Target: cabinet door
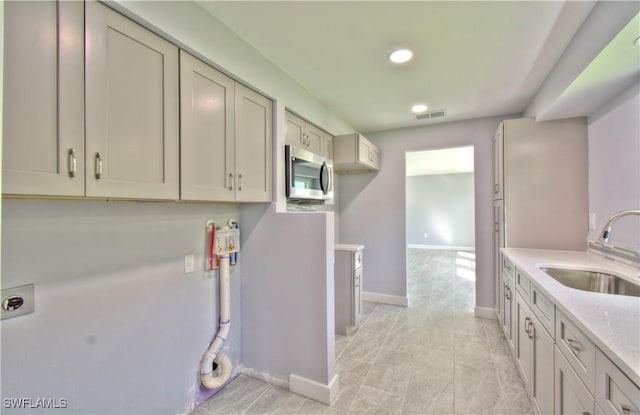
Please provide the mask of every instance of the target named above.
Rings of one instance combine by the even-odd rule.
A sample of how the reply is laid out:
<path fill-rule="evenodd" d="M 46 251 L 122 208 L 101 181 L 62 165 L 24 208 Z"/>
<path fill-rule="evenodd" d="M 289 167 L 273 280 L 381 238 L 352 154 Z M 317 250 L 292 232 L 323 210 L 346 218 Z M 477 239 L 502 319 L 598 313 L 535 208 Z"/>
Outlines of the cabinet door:
<path fill-rule="evenodd" d="M 500 301 L 500 287 L 501 281 L 500 274 L 502 266 L 501 255 L 500 248 L 504 247 L 504 233 L 503 210 L 503 200 L 494 201 L 494 273 L 496 304 L 496 309 L 498 316 L 501 316 L 503 312 L 502 305 L 502 301 Z"/>
<path fill-rule="evenodd" d="M 285 131 L 285 143 L 291 145 L 295 146 L 299 148 L 306 148 L 306 141 L 305 130 L 306 122 L 300 118 L 291 113 L 287 111 L 285 115 L 286 126 Z"/>
<path fill-rule="evenodd" d="M 358 148 L 358 161 L 368 166 L 372 166 L 371 154 L 371 150 L 369 141 L 361 135 L 357 135 L 358 143 L 357 142 Z"/>
<path fill-rule="evenodd" d="M 353 272 L 354 277 L 353 284 L 353 289 L 354 293 L 353 298 L 353 316 L 352 325 L 356 326 L 359 322 L 362 315 L 362 301 L 361 297 L 362 287 L 362 268 L 359 268 Z"/>
<path fill-rule="evenodd" d="M 209 66 L 181 50 L 180 55 L 180 111 L 181 115 L 180 132 L 181 183 L 180 191 L 182 200 L 234 201 L 233 181 L 235 173 L 234 156 L 234 81 Z"/>
<path fill-rule="evenodd" d="M 273 158 L 272 141 L 272 101 L 240 84 L 236 84 L 235 108 L 236 120 L 235 132 L 236 136 L 235 143 L 236 155 L 235 160 L 237 180 L 236 201 L 241 202 L 266 202 L 271 201 L 272 193 L 272 162 Z"/>
<path fill-rule="evenodd" d="M 514 321 L 516 329 L 514 342 L 515 344 L 515 359 L 523 381 L 526 390 L 530 390 L 531 378 L 531 347 L 533 335 L 532 336 L 530 309 L 519 293 L 517 293 L 514 308 Z"/>
<path fill-rule="evenodd" d="M 504 199 L 503 185 L 504 157 L 503 159 L 504 145 L 503 123 L 501 123 L 493 137 L 494 151 L 494 200 L 500 199 Z"/>
<path fill-rule="evenodd" d="M 86 138 L 87 157 L 86 170 L 86 196 L 163 199 L 178 199 L 178 52 L 175 46 L 102 4 L 97 2 L 86 2 L 86 9 Z"/>
<path fill-rule="evenodd" d="M 503 314 L 502 327 L 508 344 L 513 352 L 515 345 L 515 334 L 513 318 L 514 308 L 514 301 L 515 291 L 513 290 L 508 278 L 503 272 L 502 275 L 502 291 L 503 295 L 502 299 L 503 303 Z"/>
<path fill-rule="evenodd" d="M 574 371 L 556 346 L 554 353 L 555 355 L 555 394 L 554 398 L 556 415 L 572 415 L 576 414 L 589 415 L 594 413 L 594 407 L 595 403 L 593 398 L 588 390 Z"/>
<path fill-rule="evenodd" d="M 554 343 L 553 339 L 547 332 L 538 318 L 532 312 L 531 315 L 532 322 L 530 326 L 530 330 L 532 337 L 530 385 L 530 394 L 534 405 L 538 413 L 543 414 L 553 414 L 554 408 L 554 387 L 552 379 L 554 378 Z"/>
<path fill-rule="evenodd" d="M 322 154 L 322 143 L 324 139 L 324 133 L 323 131 L 308 123 L 306 123 L 306 128 L 305 132 L 307 145 L 306 149 L 316 154 Z"/>
<path fill-rule="evenodd" d="M 334 137 L 329 134 L 323 133 L 324 138 L 323 142 L 324 144 L 323 149 L 323 153 L 324 157 L 325 157 L 332 160 L 333 158 L 333 138 Z"/>
<path fill-rule="evenodd" d="M 3 150 L 3 194 L 84 196 L 84 83 L 83 52 L 84 38 L 84 14 L 82 2 L 12 2 L 4 2 L 4 30 L 5 34 L 4 57 Z"/>

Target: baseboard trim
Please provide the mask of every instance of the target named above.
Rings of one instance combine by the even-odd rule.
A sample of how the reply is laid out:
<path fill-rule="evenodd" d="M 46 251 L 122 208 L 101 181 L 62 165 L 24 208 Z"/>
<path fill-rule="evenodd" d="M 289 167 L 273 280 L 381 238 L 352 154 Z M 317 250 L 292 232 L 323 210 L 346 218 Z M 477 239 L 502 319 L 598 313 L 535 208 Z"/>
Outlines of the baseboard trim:
<path fill-rule="evenodd" d="M 368 292 L 362 291 L 362 299 L 366 301 L 370 301 L 375 302 L 386 304 L 408 307 L 408 299 L 407 297 L 376 293 L 372 292 Z"/>
<path fill-rule="evenodd" d="M 475 307 L 474 310 L 474 316 L 478 318 L 488 319 L 492 319 L 493 320 L 497 319 L 496 314 L 494 308 L 484 307 Z"/>
<path fill-rule="evenodd" d="M 244 367 L 240 367 L 238 371 L 240 374 L 256 379 L 263 381 L 267 383 L 288 389 L 289 385 L 287 381 L 272 376 L 266 373 L 260 372 L 253 369 Z"/>
<path fill-rule="evenodd" d="M 411 244 L 407 244 L 407 248 L 421 249 L 436 250 L 452 250 L 469 251 L 473 251 L 476 249 L 471 246 L 451 246 L 433 245 Z"/>
<path fill-rule="evenodd" d="M 291 392 L 301 395 L 327 405 L 331 405 L 332 402 L 337 395 L 339 387 L 339 377 L 336 373 L 327 385 L 292 374 L 290 374 L 289 381 L 289 388 Z"/>

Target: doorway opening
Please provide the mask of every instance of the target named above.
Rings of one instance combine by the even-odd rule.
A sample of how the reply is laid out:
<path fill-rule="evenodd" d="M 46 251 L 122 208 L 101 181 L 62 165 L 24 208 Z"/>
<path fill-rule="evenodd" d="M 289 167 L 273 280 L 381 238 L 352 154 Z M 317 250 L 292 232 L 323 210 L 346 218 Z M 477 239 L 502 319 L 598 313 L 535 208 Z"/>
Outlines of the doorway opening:
<path fill-rule="evenodd" d="M 474 146 L 465 146 L 406 152 L 405 196 L 406 202 L 407 292 L 410 307 L 422 307 L 434 312 L 456 312 L 473 313 L 475 306 L 475 213 L 474 186 Z"/>

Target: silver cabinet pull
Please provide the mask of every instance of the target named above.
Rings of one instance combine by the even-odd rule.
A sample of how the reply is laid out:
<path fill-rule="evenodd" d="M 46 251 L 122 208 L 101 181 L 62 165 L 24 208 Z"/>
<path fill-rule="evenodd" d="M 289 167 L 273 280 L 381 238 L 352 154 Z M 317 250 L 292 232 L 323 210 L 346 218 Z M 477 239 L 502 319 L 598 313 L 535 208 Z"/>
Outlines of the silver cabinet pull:
<path fill-rule="evenodd" d="M 497 222 L 495 222 L 495 232 L 499 232 L 499 223 Z"/>
<path fill-rule="evenodd" d="M 580 352 L 584 350 L 584 346 L 578 341 L 574 339 L 568 338 L 566 338 L 566 341 L 570 347 L 572 349 L 578 352 Z"/>
<path fill-rule="evenodd" d="M 230 192 L 232 189 L 233 191 L 234 179 L 233 174 L 231 173 L 229 173 L 229 182 L 228 184 Z"/>
<path fill-rule="evenodd" d="M 620 408 L 624 414 L 628 414 L 632 411 L 631 410 L 628 406 L 624 404 L 620 404 Z"/>
<path fill-rule="evenodd" d="M 68 171 L 69 177 L 73 178 L 74 177 L 76 176 L 77 168 L 77 159 L 75 154 L 75 150 L 71 147 L 68 151 Z"/>
<path fill-rule="evenodd" d="M 103 165 L 102 156 L 100 152 L 95 153 L 95 176 L 96 180 L 100 180 L 102 176 L 103 172 Z"/>
<path fill-rule="evenodd" d="M 528 336 L 530 334 L 529 329 L 529 325 L 531 321 L 532 320 L 528 317 L 525 317 L 525 327 L 524 329 Z"/>
<path fill-rule="evenodd" d="M 511 266 L 509 264 L 505 263 L 504 266 L 504 268 L 510 271 L 511 270 Z"/>
<path fill-rule="evenodd" d="M 534 323 L 532 320 L 529 320 L 529 324 L 526 331 L 529 338 L 529 339 L 533 339 L 534 337 L 535 324 Z"/>
<path fill-rule="evenodd" d="M 498 193 L 499 191 L 499 185 L 496 183 L 494 186 L 494 193 Z"/>
<path fill-rule="evenodd" d="M 243 176 L 244 175 L 240 174 L 238 176 L 238 190 L 241 191 L 242 191 L 243 183 Z"/>
<path fill-rule="evenodd" d="M 511 300 L 511 291 L 509 287 L 507 286 L 505 286 L 505 297 L 509 300 Z"/>

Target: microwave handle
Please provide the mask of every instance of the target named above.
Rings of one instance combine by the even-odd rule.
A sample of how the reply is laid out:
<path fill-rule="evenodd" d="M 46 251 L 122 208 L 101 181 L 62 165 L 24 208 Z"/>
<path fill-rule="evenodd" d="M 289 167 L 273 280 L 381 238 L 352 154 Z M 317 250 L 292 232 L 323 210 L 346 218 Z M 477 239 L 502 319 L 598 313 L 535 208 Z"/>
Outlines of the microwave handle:
<path fill-rule="evenodd" d="M 328 192 L 329 190 L 328 186 L 329 184 L 328 182 L 325 186 L 324 179 L 324 173 L 329 170 L 328 169 L 327 163 L 323 162 L 320 169 L 320 173 L 319 177 L 320 183 L 320 187 L 322 191 L 325 196 Z M 327 174 L 328 178 L 329 174 Z"/>
<path fill-rule="evenodd" d="M 327 166 L 328 174 L 329 172 L 328 178 L 329 176 L 329 182 L 327 191 L 329 192 L 333 190 L 333 170 L 331 167 Z"/>

